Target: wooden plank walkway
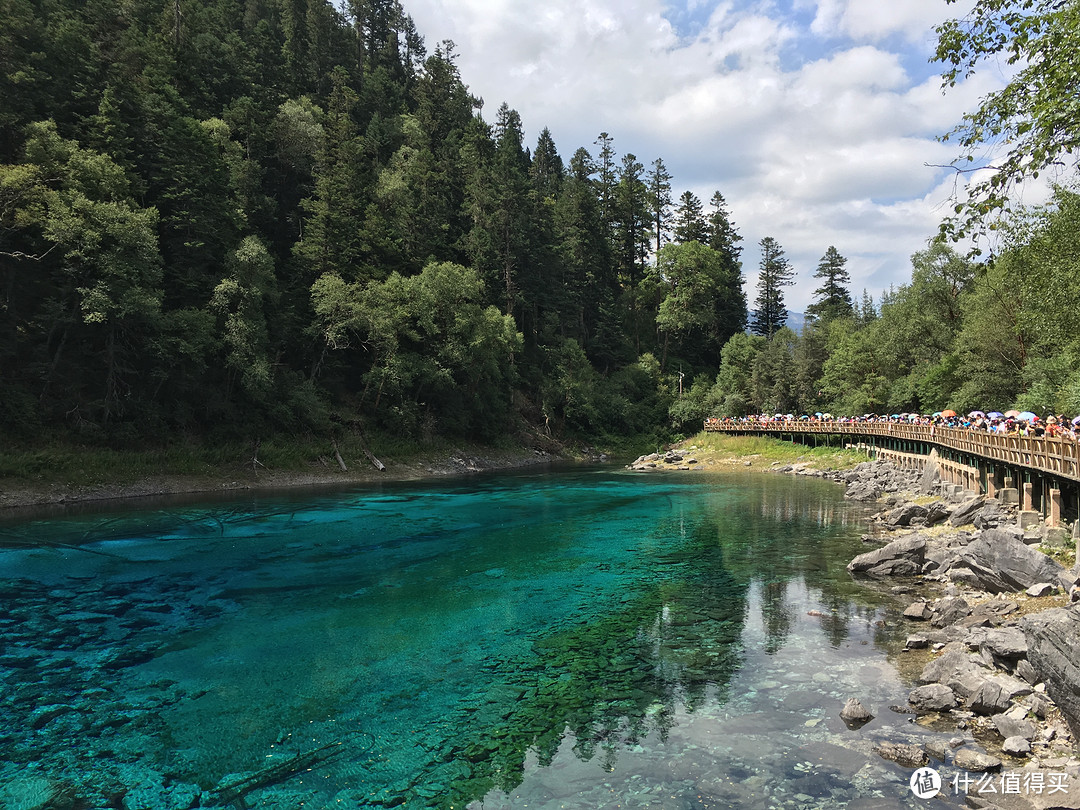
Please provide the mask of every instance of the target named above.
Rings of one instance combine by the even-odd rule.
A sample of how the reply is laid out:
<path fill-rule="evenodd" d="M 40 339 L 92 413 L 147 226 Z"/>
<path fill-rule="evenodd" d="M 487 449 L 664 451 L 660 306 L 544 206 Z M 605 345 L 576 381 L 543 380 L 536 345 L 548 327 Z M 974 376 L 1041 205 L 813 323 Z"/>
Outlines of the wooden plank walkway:
<path fill-rule="evenodd" d="M 753 423 L 706 419 L 703 427 L 708 432 L 768 434 L 812 434 L 860 437 L 877 437 L 902 441 L 920 442 L 975 456 L 1005 465 L 1024 468 L 1080 483 L 1080 444 L 1073 438 L 1021 436 L 938 426 L 887 422 L 787 421 Z"/>

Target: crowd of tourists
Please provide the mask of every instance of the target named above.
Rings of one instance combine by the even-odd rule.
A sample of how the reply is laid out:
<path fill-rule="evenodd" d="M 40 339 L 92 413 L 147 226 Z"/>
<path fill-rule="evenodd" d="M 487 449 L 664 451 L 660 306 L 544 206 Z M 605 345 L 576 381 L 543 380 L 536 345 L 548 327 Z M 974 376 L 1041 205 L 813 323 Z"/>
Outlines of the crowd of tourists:
<path fill-rule="evenodd" d="M 1070 419 L 1062 414 L 1041 416 L 1029 411 L 1008 410 L 1004 412 L 975 410 L 963 416 L 952 410 L 945 410 L 931 414 L 902 413 L 883 415 L 870 413 L 859 416 L 835 416 L 829 413 L 756 415 L 741 417 L 710 418 L 706 420 L 706 426 L 732 423 L 749 425 L 800 422 L 821 423 L 889 423 L 938 426 L 1004 434 L 1041 437 L 1046 436 L 1080 440 L 1080 415 Z"/>

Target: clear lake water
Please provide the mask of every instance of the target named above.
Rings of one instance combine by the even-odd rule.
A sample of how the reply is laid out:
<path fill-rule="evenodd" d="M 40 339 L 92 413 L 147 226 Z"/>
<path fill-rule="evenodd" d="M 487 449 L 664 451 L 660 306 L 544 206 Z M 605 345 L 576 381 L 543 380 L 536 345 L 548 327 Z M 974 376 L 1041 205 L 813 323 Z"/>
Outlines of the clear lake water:
<path fill-rule="evenodd" d="M 0 524 L 0 807 L 21 810 L 43 807 L 172 810 L 213 806 L 243 808 L 590 808 L 881 808 L 926 806 L 907 790 L 910 771 L 878 758 L 870 749 L 875 741 L 916 742 L 927 732 L 887 707 L 905 703 L 909 688 L 893 665 L 905 637 L 899 613 L 905 605 L 886 588 L 852 581 L 844 565 L 864 548 L 865 507 L 843 501 L 841 487 L 822 480 L 756 473 L 643 475 L 612 468 L 576 468 L 151 507 L 92 509 Z M 859 730 L 847 729 L 838 714 L 849 697 L 858 697 L 877 717 Z"/>

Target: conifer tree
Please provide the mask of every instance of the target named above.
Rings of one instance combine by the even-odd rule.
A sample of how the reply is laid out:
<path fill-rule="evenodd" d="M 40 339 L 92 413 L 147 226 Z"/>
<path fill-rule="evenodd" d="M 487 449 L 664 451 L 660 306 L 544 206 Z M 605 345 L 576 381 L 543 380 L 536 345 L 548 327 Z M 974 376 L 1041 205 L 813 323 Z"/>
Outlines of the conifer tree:
<path fill-rule="evenodd" d="M 834 246 L 830 246 L 820 261 L 813 278 L 823 279 L 822 286 L 814 291 L 815 301 L 807 307 L 806 314 L 812 319 L 825 321 L 843 317 L 851 317 L 854 313 L 854 307 L 848 287 L 851 278 L 845 267 L 847 259 L 839 254 Z"/>
<path fill-rule="evenodd" d="M 784 302 L 783 287 L 792 284 L 793 272 L 780 245 L 771 237 L 765 237 L 760 241 L 761 257 L 759 267 L 758 294 L 751 328 L 754 333 L 766 337 L 771 337 L 784 326 L 788 315 Z"/>
<path fill-rule="evenodd" d="M 647 178 L 650 204 L 653 217 L 653 227 L 655 238 L 655 249 L 657 253 L 661 250 L 663 238 L 671 231 L 668 222 L 668 216 L 672 205 L 671 182 L 672 177 L 661 158 L 657 158 L 652 165 L 652 169 Z"/>
<path fill-rule="evenodd" d="M 691 241 L 697 241 L 704 244 L 708 241 L 708 227 L 705 219 L 701 200 L 691 192 L 687 190 L 680 195 L 679 204 L 675 212 L 674 241 L 680 244 L 684 244 Z"/>
<path fill-rule="evenodd" d="M 743 239 L 730 219 L 725 199 L 717 190 L 710 200 L 712 210 L 708 217 L 708 246 L 721 255 L 722 270 L 721 285 L 716 297 L 716 314 L 715 325 L 712 335 L 713 349 L 718 358 L 721 348 L 731 336 L 744 330 L 748 319 L 746 295 L 743 286 L 741 254 L 742 248 L 738 245 Z"/>
<path fill-rule="evenodd" d="M 544 127 L 539 136 L 536 148 L 533 156 L 530 172 L 534 187 L 541 199 L 557 197 L 565 174 L 565 169 L 562 159 L 559 155 L 549 128 Z"/>

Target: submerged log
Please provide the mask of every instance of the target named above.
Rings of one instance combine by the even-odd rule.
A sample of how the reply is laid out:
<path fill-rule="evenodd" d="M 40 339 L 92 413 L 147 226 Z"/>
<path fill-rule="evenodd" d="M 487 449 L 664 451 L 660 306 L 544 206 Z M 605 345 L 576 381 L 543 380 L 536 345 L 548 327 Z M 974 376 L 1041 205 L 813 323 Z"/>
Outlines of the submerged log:
<path fill-rule="evenodd" d="M 251 775 L 220 786 L 211 791 L 215 801 L 221 806 L 232 806 L 240 810 L 247 810 L 246 798 L 249 793 L 267 787 L 279 784 L 328 760 L 342 751 L 343 742 L 335 742 L 313 750 L 299 753 L 283 761 L 267 767 Z"/>

